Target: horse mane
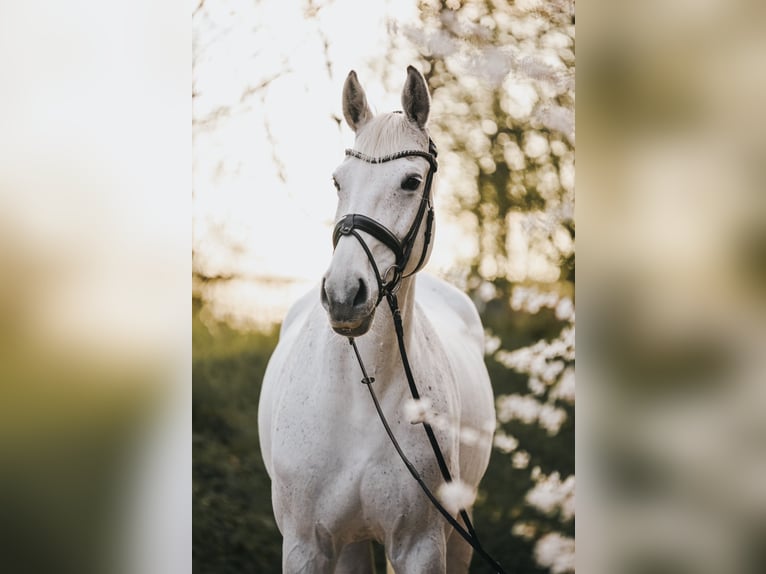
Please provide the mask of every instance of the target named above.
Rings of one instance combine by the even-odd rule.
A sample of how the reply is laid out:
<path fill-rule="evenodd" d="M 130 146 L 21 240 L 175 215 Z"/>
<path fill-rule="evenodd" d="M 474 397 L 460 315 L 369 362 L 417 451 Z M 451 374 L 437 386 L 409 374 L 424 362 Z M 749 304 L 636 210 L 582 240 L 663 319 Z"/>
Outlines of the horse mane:
<path fill-rule="evenodd" d="M 357 134 L 354 148 L 360 153 L 374 157 L 389 155 L 407 149 L 416 149 L 428 152 L 428 145 L 429 137 L 426 132 L 420 130 L 401 113 L 384 113 L 374 116 Z"/>

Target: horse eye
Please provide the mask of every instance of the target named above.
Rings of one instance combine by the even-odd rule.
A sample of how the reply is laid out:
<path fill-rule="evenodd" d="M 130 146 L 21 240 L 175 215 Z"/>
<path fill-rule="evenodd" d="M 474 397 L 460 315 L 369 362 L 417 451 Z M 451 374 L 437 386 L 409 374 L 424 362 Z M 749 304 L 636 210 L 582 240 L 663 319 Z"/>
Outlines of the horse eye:
<path fill-rule="evenodd" d="M 410 176 L 403 181 L 401 185 L 402 189 L 409 190 L 407 191 L 412 191 L 416 190 L 419 186 L 421 182 L 420 178 L 412 176 Z"/>

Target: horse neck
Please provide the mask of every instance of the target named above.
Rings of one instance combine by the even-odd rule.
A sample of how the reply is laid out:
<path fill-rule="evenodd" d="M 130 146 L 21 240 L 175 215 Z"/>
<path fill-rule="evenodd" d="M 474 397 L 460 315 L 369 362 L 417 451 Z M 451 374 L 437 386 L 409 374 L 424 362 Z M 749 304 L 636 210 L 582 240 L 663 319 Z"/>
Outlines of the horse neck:
<path fill-rule="evenodd" d="M 358 340 L 360 347 L 369 357 L 380 378 L 386 375 L 398 372 L 401 368 L 401 361 L 397 337 L 391 310 L 386 300 L 381 302 L 369 332 Z M 402 280 L 401 286 L 396 296 L 402 322 L 405 347 L 410 348 L 416 326 L 416 317 L 414 311 L 415 289 L 416 275 Z"/>

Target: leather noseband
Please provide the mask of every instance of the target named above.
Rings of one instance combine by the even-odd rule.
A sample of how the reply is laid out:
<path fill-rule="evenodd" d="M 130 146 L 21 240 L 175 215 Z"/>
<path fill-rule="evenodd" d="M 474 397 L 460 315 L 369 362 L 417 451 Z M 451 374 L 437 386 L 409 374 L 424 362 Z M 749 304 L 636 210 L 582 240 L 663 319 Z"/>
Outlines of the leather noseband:
<path fill-rule="evenodd" d="M 378 304 L 386 292 L 393 293 L 398 287 L 399 283 L 404 276 L 403 272 L 409 261 L 414 244 L 424 216 L 426 217 L 425 239 L 423 249 L 415 269 L 408 276 L 420 270 L 424 263 L 432 236 L 434 213 L 430 198 L 433 176 L 438 169 L 436 145 L 429 137 L 429 151 L 407 150 L 380 157 L 371 157 L 349 148 L 345 151 L 346 156 L 353 157 L 372 164 L 378 164 L 407 157 L 422 157 L 428 160 L 430 167 L 426 179 L 418 211 L 409 230 L 401 241 L 385 226 L 371 218 L 361 214 L 346 214 L 335 225 L 332 237 L 334 249 L 342 236 L 353 235 L 359 241 L 368 257 L 375 273 L 379 289 Z M 367 233 L 387 246 L 395 255 L 394 273 L 392 278 L 388 281 L 389 269 L 382 277 L 369 248 L 358 231 Z"/>

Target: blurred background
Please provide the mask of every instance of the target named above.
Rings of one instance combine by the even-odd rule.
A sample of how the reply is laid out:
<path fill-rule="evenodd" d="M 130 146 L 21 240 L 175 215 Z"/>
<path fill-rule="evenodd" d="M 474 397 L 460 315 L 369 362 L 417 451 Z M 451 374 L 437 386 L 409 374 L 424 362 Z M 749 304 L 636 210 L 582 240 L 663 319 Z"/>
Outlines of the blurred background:
<path fill-rule="evenodd" d="M 482 544 L 511 572 L 569 572 L 574 566 L 574 102 L 575 39 L 573 3 L 433 2 L 407 0 L 367 3 L 345 0 L 300 2 L 207 0 L 196 6 L 193 17 L 193 300 L 194 568 L 200 572 L 279 572 L 282 541 L 272 515 L 269 482 L 258 449 L 256 414 L 262 373 L 277 340 L 277 329 L 290 304 L 321 279 L 332 254 L 331 237 L 337 199 L 330 176 L 353 143 L 353 133 L 342 120 L 341 89 L 349 70 L 355 69 L 374 109 L 380 112 L 398 110 L 408 63 L 423 71 L 432 93 L 431 134 L 439 149 L 435 247 L 428 269 L 469 293 L 486 326 L 487 358 L 496 394 L 500 427 L 490 466 L 481 487 L 475 517 Z M 383 572 L 383 553 L 377 548 L 377 561 Z M 474 571 L 487 569 L 478 559 Z"/>
<path fill-rule="evenodd" d="M 191 205 L 189 64 L 191 37 L 186 3 L 72 1 L 63 3 L 36 0 L 0 3 L 0 399 L 0 571 L 10 573 L 163 573 L 191 571 L 191 360 L 189 328 Z"/>
<path fill-rule="evenodd" d="M 764 371 L 765 155 L 761 102 L 766 101 L 764 7 L 756 1 L 579 2 L 577 219 L 580 229 L 580 271 L 576 505 L 573 448 L 574 225 L 572 221 L 574 4 L 566 2 L 320 2 L 163 3 L 32 0 L 0 4 L 0 418 L 0 569 L 5 572 L 277 572 L 279 545 L 257 444 L 254 416 L 260 378 L 285 307 L 320 276 L 330 256 L 329 230 L 335 203 L 329 176 L 352 137 L 339 120 L 342 79 L 354 67 L 378 111 L 396 109 L 407 63 L 424 72 L 434 95 L 432 130 L 440 149 L 437 249 L 428 268 L 469 292 L 485 321 L 500 427 L 475 516 L 479 534 L 510 572 L 571 572 L 576 530 L 580 571 L 604 573 L 746 573 L 766 571 L 766 440 Z M 287 211 L 302 241 L 278 240 Z"/>
<path fill-rule="evenodd" d="M 596 572 L 663 573 L 766 572 L 766 416 L 764 311 L 766 248 L 766 145 L 762 117 L 766 80 L 759 63 L 766 55 L 766 6 L 759 2 L 706 0 L 701 2 L 619 2 L 579 3 L 578 127 L 577 220 L 579 228 L 578 433 L 578 560 Z"/>

